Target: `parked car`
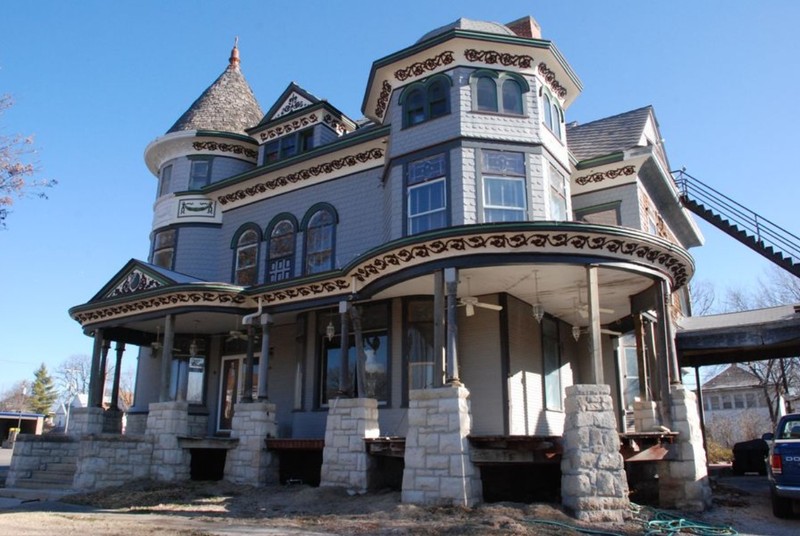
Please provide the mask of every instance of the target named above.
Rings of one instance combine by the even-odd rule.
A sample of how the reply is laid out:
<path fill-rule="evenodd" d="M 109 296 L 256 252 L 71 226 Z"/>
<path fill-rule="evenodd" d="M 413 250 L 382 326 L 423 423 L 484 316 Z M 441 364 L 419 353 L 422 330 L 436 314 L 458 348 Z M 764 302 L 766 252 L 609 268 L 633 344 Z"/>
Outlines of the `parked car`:
<path fill-rule="evenodd" d="M 734 475 L 743 475 L 746 473 L 757 473 L 760 475 L 767 475 L 766 461 L 770 447 L 765 440 L 761 438 L 737 443 L 733 447 L 733 456 L 732 471 Z"/>
<path fill-rule="evenodd" d="M 777 518 L 789 517 L 793 512 L 793 501 L 800 500 L 800 412 L 783 416 L 778 422 L 775 433 L 768 433 L 761 437 L 770 443 L 768 462 L 768 476 L 770 484 L 773 513 Z"/>

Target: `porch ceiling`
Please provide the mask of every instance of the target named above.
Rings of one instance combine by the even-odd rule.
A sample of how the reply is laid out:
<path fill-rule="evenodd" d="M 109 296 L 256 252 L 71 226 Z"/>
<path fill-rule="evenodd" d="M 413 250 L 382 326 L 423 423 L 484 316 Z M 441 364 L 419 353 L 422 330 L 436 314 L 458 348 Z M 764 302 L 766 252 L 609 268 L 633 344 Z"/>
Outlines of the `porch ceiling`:
<path fill-rule="evenodd" d="M 586 269 L 585 265 L 551 264 L 517 264 L 463 269 L 459 271 L 459 296 L 484 296 L 505 292 L 529 304 L 541 302 L 546 312 L 573 325 L 588 326 Z M 598 266 L 599 296 L 601 324 L 607 324 L 630 315 L 630 297 L 650 287 L 654 283 L 650 276 L 614 267 Z M 425 275 L 399 283 L 376 294 L 373 298 L 380 299 L 412 295 L 431 295 L 433 291 L 433 275 Z"/>

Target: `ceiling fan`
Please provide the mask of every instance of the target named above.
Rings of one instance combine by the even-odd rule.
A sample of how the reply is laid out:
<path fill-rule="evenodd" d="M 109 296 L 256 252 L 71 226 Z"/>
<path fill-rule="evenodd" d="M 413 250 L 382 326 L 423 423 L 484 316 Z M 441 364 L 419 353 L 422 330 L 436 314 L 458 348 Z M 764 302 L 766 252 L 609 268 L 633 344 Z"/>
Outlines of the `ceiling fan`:
<path fill-rule="evenodd" d="M 504 308 L 502 306 L 488 303 L 480 302 L 477 297 L 472 296 L 469 278 L 467 278 L 468 290 L 469 295 L 463 297 L 459 299 L 458 306 L 464 306 L 467 318 L 468 317 L 474 316 L 476 307 L 496 311 L 500 311 Z"/>
<path fill-rule="evenodd" d="M 226 340 L 228 342 L 229 342 L 237 340 L 247 340 L 247 334 L 243 332 L 235 330 L 231 330 Z"/>

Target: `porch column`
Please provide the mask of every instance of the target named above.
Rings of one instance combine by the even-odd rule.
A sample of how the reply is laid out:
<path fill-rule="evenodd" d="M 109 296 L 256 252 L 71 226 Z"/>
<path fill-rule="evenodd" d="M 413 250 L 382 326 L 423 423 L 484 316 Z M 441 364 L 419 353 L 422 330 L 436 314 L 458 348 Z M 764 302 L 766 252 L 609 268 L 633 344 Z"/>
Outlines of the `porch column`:
<path fill-rule="evenodd" d="M 443 270 L 437 270 L 434 274 L 434 284 L 433 319 L 434 323 L 433 344 L 433 357 L 434 361 L 433 382 L 433 387 L 439 387 L 443 386 L 443 372 L 445 368 L 445 301 L 444 278 Z"/>
<path fill-rule="evenodd" d="M 247 322 L 247 349 L 243 392 L 241 398 L 241 402 L 245 403 L 253 401 L 252 393 L 253 389 L 254 348 L 254 338 L 255 336 L 252 317 Z"/>
<path fill-rule="evenodd" d="M 257 395 L 259 400 L 268 400 L 268 379 L 269 361 L 270 339 L 270 333 L 271 315 L 267 313 L 263 313 L 260 318 L 262 329 L 261 354 L 259 364 L 258 387 L 258 391 Z"/>
<path fill-rule="evenodd" d="M 90 375 L 88 407 L 98 407 L 100 404 L 100 397 L 98 393 L 98 389 L 100 370 L 100 366 L 103 343 L 103 330 L 98 328 L 94 332 L 94 341 Z"/>
<path fill-rule="evenodd" d="M 647 368 L 646 350 L 643 318 L 641 313 L 638 313 L 633 316 L 635 338 L 636 342 L 637 364 L 639 383 L 639 395 L 641 400 L 651 400 L 651 395 L 649 391 Z"/>
<path fill-rule="evenodd" d="M 595 265 L 590 265 L 586 267 L 587 277 L 587 293 L 589 324 L 588 328 L 589 340 L 589 352 L 591 363 L 591 372 L 590 383 L 597 385 L 604 384 L 601 339 L 601 333 L 598 288 L 598 267 Z"/>
<path fill-rule="evenodd" d="M 103 340 L 102 355 L 100 365 L 99 383 L 98 387 L 99 395 L 98 407 L 102 407 L 104 398 L 107 369 L 107 359 L 111 341 L 109 340 Z"/>
<path fill-rule="evenodd" d="M 366 362 L 366 357 L 363 346 L 362 329 L 362 323 L 360 313 L 356 306 L 350 306 L 350 315 L 353 326 L 356 352 L 356 359 L 357 398 L 365 398 L 368 396 L 366 392 L 366 376 L 365 372 Z"/>
<path fill-rule="evenodd" d="M 457 386 L 461 385 L 458 375 L 457 344 L 458 335 L 457 316 L 457 300 L 458 270 L 455 268 L 445 268 L 444 273 L 444 278 L 446 293 L 447 314 L 446 349 L 446 383 L 450 385 Z"/>
<path fill-rule="evenodd" d="M 114 376 L 111 399 L 111 408 L 116 410 L 118 408 L 121 370 L 121 365 L 123 354 L 125 350 L 125 343 L 118 341 L 115 348 L 116 356 Z"/>
<path fill-rule="evenodd" d="M 338 397 L 346 397 L 351 396 L 348 352 L 349 346 L 348 312 L 349 304 L 345 301 L 339 301 L 340 327 L 340 358 L 339 381 L 339 390 Z"/>
<path fill-rule="evenodd" d="M 159 399 L 160 402 L 165 402 L 170 400 L 170 371 L 172 359 L 174 339 L 174 316 L 170 314 L 165 317 L 164 339 L 161 354 L 161 387 Z"/>
<path fill-rule="evenodd" d="M 660 348 L 667 363 L 668 381 L 669 384 L 680 384 L 682 383 L 675 345 L 674 335 L 672 327 L 671 302 L 671 286 L 669 282 L 665 280 L 661 280 L 657 287 L 658 294 L 659 338 Z"/>

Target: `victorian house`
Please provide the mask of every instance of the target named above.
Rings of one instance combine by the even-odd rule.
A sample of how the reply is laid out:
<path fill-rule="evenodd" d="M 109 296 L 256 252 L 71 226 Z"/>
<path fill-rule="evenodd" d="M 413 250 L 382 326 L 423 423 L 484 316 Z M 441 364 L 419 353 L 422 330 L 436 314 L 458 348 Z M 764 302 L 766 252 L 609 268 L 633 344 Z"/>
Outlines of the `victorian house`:
<path fill-rule="evenodd" d="M 703 453 L 698 448 L 694 402 L 681 387 L 672 323 L 687 311 L 686 287 L 695 267 L 687 249 L 703 243 L 696 225 L 680 203 L 653 108 L 648 106 L 578 126 L 564 119 L 583 88 L 576 72 L 531 17 L 504 24 L 460 19 L 373 63 L 364 92 L 361 120 L 349 117 L 308 89 L 291 82 L 264 113 L 245 80 L 236 47 L 225 70 L 179 119 L 145 149 L 145 163 L 156 179 L 150 251 L 146 259 L 132 259 L 87 302 L 69 310 L 86 334 L 94 337 L 92 407 L 70 424 L 84 433 L 80 449 L 86 453 L 116 427 L 117 415 L 101 411 L 106 360 L 138 357 L 135 402 L 128 412 L 126 435 L 112 446 L 151 445 L 140 464 L 109 466 L 105 473 L 79 461 L 74 486 L 95 487 L 139 476 L 167 479 L 191 478 L 194 459 L 218 468 L 218 477 L 257 484 L 301 477 L 306 482 L 367 488 L 379 481 L 402 489 L 404 501 L 473 503 L 494 492 L 507 469 L 552 467 L 565 504 L 589 517 L 596 503 L 623 512 L 626 489 L 618 435 L 638 433 L 678 442 L 689 484 L 671 502 L 701 507 L 708 501 Z M 590 461 L 598 441 L 608 446 L 613 463 Z"/>

